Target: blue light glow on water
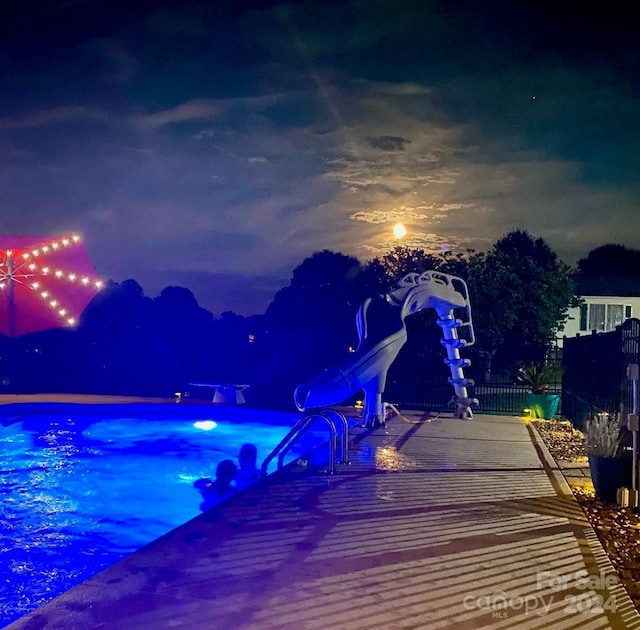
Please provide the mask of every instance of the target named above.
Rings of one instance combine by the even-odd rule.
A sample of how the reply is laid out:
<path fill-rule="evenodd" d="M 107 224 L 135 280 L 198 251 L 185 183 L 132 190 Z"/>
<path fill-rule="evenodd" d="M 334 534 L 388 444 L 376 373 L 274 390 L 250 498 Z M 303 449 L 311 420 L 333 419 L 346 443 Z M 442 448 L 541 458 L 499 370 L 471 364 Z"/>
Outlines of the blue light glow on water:
<path fill-rule="evenodd" d="M 167 406 L 163 413 L 156 404 L 148 417 L 132 416 L 125 406 L 104 408 L 104 416 L 83 416 L 71 406 L 67 412 L 28 418 L 0 429 L 0 500 L 3 504 L 0 519 L 0 628 L 199 514 L 202 499 L 192 482 L 203 477 L 214 477 L 217 464 L 224 459 L 237 460 L 239 447 L 247 441 L 258 447 L 258 464 L 269 454 L 299 417 L 293 414 L 240 409 L 210 408 L 199 417 L 191 411 L 182 418 L 174 406 Z M 318 444 L 318 433 L 309 435 L 309 442 Z M 290 457 L 295 457 L 307 447 L 301 445 Z"/>

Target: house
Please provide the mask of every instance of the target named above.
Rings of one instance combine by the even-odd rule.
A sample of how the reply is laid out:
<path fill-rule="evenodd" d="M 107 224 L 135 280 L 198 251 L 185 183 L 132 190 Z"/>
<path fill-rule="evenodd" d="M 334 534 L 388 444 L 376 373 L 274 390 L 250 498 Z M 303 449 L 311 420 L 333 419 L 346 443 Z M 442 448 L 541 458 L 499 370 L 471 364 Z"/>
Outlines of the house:
<path fill-rule="evenodd" d="M 635 278 L 611 278 L 603 277 L 581 278 L 577 277 L 576 282 L 579 296 L 584 300 L 582 306 L 569 309 L 569 319 L 566 323 L 563 330 L 558 333 L 558 346 L 562 347 L 562 338 L 611 331 L 628 319 L 635 317 L 640 317 L 640 282 Z"/>

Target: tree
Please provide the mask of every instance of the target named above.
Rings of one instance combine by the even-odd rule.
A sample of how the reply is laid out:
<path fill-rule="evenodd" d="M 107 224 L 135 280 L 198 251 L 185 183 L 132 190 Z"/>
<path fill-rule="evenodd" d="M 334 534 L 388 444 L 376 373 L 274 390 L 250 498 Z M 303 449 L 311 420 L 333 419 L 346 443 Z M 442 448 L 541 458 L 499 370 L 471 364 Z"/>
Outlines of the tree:
<path fill-rule="evenodd" d="M 260 344 L 262 337 L 261 316 L 254 316 L 246 318 L 229 311 L 224 311 L 213 323 L 213 340 L 214 380 L 219 382 L 242 383 L 253 383 L 258 375 L 253 374 L 256 361 L 256 349 Z"/>
<path fill-rule="evenodd" d="M 406 319 L 407 335 L 407 342 L 402 348 L 389 373 L 390 381 L 400 381 L 405 384 L 413 382 L 419 383 L 424 381 L 425 374 L 446 374 L 443 364 L 443 350 L 440 341 L 443 331 L 436 325 L 437 315 L 434 310 L 423 310 Z M 410 273 L 422 273 L 426 271 L 437 271 L 458 276 L 467 281 L 469 273 L 468 265 L 471 252 L 455 254 L 449 251 L 436 255 L 426 252 L 422 249 L 397 246 L 387 253 L 369 262 L 367 266 L 367 272 L 374 282 L 369 282 L 369 286 L 377 286 L 377 292 L 383 293 L 394 290 L 402 278 Z"/>
<path fill-rule="evenodd" d="M 502 368 L 510 368 L 520 361 L 540 361 L 549 345 L 568 318 L 568 309 L 579 303 L 575 297 L 575 289 L 571 268 L 559 259 L 555 253 L 541 238 L 533 239 L 526 231 L 515 230 L 500 238 L 487 255 L 474 258 L 469 268 L 469 286 L 478 348 L 485 353 L 490 370 L 494 357 L 499 357 Z"/>
<path fill-rule="evenodd" d="M 94 299 L 84 312 L 78 332 L 81 336 L 84 350 L 85 378 L 84 387 L 86 391 L 114 394 L 137 395 L 171 395 L 181 383 L 175 360 L 159 331 L 153 300 L 145 296 L 139 284 L 130 278 L 119 284 L 112 282 Z"/>
<path fill-rule="evenodd" d="M 412 272 L 422 273 L 429 270 L 436 270 L 440 268 L 443 259 L 428 253 L 421 249 L 402 246 L 396 246 L 381 257 L 374 259 L 367 264 L 367 272 L 374 281 L 382 293 L 394 288 L 398 280 Z"/>
<path fill-rule="evenodd" d="M 585 275 L 596 276 L 632 277 L 636 278 L 640 277 L 640 250 L 631 249 L 619 244 L 606 244 L 591 250 L 586 257 L 577 262 L 577 266 L 580 273 Z"/>
<path fill-rule="evenodd" d="M 276 293 L 265 314 L 266 325 L 270 331 L 305 331 L 317 338 L 326 335 L 326 339 L 322 341 L 322 347 L 332 355 L 338 347 L 345 352 L 349 344 L 346 339 L 352 340 L 355 329 L 355 314 L 360 304 L 366 296 L 363 284 L 363 267 L 356 258 L 327 250 L 315 252 L 312 256 L 305 259 L 293 272 L 290 284 Z"/>
<path fill-rule="evenodd" d="M 184 287 L 168 286 L 153 300 L 159 331 L 171 353 L 177 362 L 176 368 L 185 384 L 191 381 L 205 381 L 211 378 L 213 345 L 212 340 L 212 329 L 213 317 L 211 313 L 200 306 L 192 292 Z"/>
<path fill-rule="evenodd" d="M 399 278 L 411 271 L 433 270 L 461 277 L 468 285 L 476 341 L 476 345 L 464 353 L 476 357 L 472 359 L 472 370 L 480 373 L 491 370 L 495 357 L 498 361 L 498 367 L 509 368 L 519 361 L 529 361 L 542 358 L 549 343 L 566 320 L 569 307 L 576 304 L 571 269 L 558 258 L 542 239 L 534 239 L 525 231 L 515 230 L 500 238 L 488 253 L 469 250 L 463 253 L 444 252 L 436 257 L 421 250 L 399 247 L 370 263 L 373 275 L 382 279 L 379 284 L 387 290 L 393 287 Z M 407 319 L 408 341 L 394 365 L 394 372 L 403 371 L 402 378 L 407 379 L 411 375 L 436 369 L 441 357 L 441 349 L 438 340 L 440 332 L 436 326 L 434 313 L 423 312 Z"/>
<path fill-rule="evenodd" d="M 578 262 L 578 271 L 575 276 L 578 294 L 585 295 L 634 296 L 640 294 L 640 250 L 630 249 L 618 244 L 606 244 L 590 251 L 587 256 Z"/>
<path fill-rule="evenodd" d="M 331 365 L 348 354 L 349 347 L 357 344 L 356 313 L 359 306 L 368 293 L 365 287 L 364 268 L 356 258 L 327 250 L 315 252 L 294 269 L 289 285 L 276 293 L 263 318 L 265 331 L 259 343 L 259 354 L 261 358 L 260 374 L 261 382 L 254 387 L 257 395 L 269 396 L 273 399 L 292 401 L 293 391 L 299 383 Z"/>

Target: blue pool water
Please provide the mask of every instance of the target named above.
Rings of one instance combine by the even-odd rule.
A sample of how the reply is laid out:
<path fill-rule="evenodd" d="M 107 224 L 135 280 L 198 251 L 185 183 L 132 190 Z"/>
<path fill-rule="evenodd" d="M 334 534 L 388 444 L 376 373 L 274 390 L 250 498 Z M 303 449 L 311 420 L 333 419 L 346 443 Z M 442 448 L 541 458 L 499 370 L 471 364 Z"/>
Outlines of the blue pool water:
<path fill-rule="evenodd" d="M 0 426 L 0 622 L 2 627 L 199 514 L 202 498 L 192 484 L 198 477 L 214 477 L 216 464 L 225 458 L 236 460 L 241 443 L 252 442 L 258 447 L 258 466 L 298 419 L 298 415 L 233 407 L 157 405 L 103 405 L 95 407 L 53 405 L 24 411 L 8 426 Z M 320 435 L 312 433 L 291 455 L 291 459 L 305 451 L 305 444 L 317 443 Z"/>

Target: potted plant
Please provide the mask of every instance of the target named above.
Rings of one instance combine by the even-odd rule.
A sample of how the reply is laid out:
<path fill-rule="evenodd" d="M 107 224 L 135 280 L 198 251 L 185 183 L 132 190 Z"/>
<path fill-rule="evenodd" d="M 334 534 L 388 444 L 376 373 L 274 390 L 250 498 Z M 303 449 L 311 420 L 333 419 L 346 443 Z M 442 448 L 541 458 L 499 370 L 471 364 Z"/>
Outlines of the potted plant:
<path fill-rule="evenodd" d="M 618 488 L 629 486 L 631 482 L 632 462 L 623 449 L 623 429 L 617 414 L 599 413 L 585 421 L 584 432 L 585 451 L 588 457 L 592 481 L 597 498 L 603 501 L 612 503 L 616 502 Z"/>
<path fill-rule="evenodd" d="M 562 376 L 563 368 L 559 363 L 545 363 L 539 364 L 533 363 L 520 367 L 517 376 L 519 381 L 529 386 L 530 390 L 527 396 L 527 403 L 530 410 L 531 417 L 536 418 L 552 419 L 557 412 L 560 401 L 560 395 L 549 393 L 549 386 L 558 383 Z"/>

